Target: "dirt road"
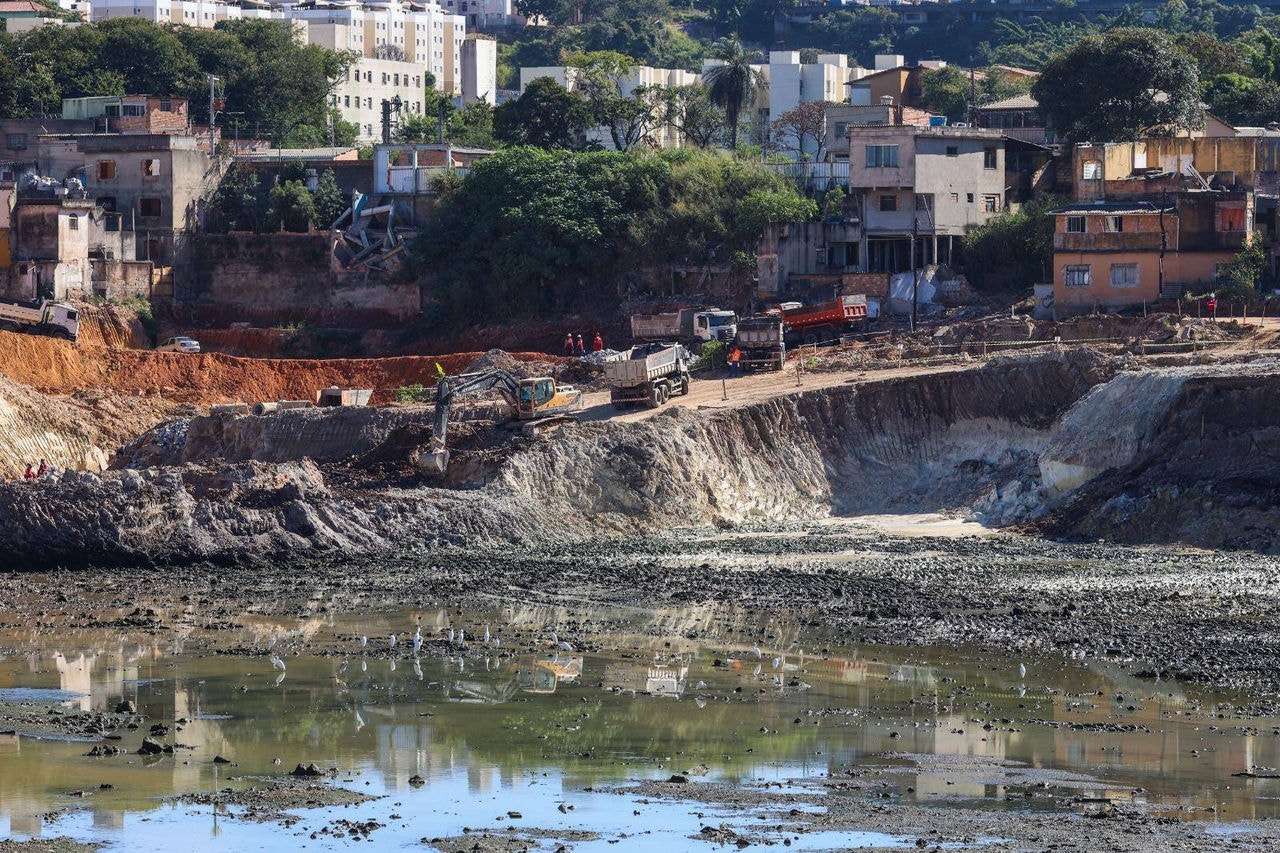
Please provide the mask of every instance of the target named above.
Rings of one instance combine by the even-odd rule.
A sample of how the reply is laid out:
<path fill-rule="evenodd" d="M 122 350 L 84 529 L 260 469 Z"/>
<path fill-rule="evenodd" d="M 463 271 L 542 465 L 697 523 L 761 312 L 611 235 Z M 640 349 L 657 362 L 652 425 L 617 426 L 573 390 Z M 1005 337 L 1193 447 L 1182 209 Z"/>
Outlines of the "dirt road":
<path fill-rule="evenodd" d="M 693 379 L 688 395 L 672 397 L 663 407 L 652 409 L 641 406 L 621 411 L 612 408 L 608 391 L 591 392 L 585 395 L 585 408 L 581 420 L 590 421 L 613 420 L 625 422 L 640 421 L 661 413 L 672 406 L 709 410 L 741 407 L 776 397 L 850 384 L 882 381 L 895 378 L 926 374 L 952 373 L 972 369 L 981 363 L 977 360 L 941 365 L 911 365 L 903 367 L 872 370 L 826 370 L 819 372 L 797 372 L 795 362 L 789 363 L 787 371 L 744 375 L 737 377 L 709 376 Z"/>

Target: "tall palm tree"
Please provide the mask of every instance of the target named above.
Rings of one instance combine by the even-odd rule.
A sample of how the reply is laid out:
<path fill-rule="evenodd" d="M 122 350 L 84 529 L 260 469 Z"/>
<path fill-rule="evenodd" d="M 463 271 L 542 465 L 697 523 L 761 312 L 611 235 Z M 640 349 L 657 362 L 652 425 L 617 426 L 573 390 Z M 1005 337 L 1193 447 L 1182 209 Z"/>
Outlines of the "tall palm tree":
<path fill-rule="evenodd" d="M 708 53 L 709 57 L 722 63 L 708 69 L 703 77 L 710 99 L 725 110 L 730 129 L 732 151 L 737 152 L 738 130 L 739 122 L 742 111 L 754 92 L 765 85 L 764 75 L 751 65 L 763 63 L 764 58 L 759 50 L 745 48 L 737 35 L 732 35 L 723 38 L 712 45 Z"/>

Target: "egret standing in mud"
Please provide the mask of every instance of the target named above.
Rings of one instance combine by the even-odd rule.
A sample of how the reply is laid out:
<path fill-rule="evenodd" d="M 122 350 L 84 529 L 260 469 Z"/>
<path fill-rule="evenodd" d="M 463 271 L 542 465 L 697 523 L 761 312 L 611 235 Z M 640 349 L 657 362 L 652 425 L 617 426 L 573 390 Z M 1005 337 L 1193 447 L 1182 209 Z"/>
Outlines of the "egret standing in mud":
<path fill-rule="evenodd" d="M 363 635 L 360 638 L 361 648 L 367 647 L 368 641 L 368 637 Z"/>
<path fill-rule="evenodd" d="M 415 658 L 419 653 L 423 644 L 423 638 L 419 627 L 416 631 L 413 637 L 413 651 Z"/>
<path fill-rule="evenodd" d="M 1027 671 L 1024 663 L 1019 663 L 1019 674 L 1020 678 L 1025 679 Z"/>
<path fill-rule="evenodd" d="M 483 638 L 482 642 L 487 645 L 489 644 L 491 635 L 490 630 L 489 623 L 485 622 L 484 625 Z"/>
<path fill-rule="evenodd" d="M 389 638 L 389 649 L 394 650 L 397 644 L 397 634 L 392 633 Z"/>

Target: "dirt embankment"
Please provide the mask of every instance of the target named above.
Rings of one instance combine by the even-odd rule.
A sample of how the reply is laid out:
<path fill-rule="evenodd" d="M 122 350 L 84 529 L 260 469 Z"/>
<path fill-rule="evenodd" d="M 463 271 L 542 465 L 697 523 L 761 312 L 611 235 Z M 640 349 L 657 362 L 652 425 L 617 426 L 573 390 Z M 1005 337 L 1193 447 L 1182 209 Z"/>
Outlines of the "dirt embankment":
<path fill-rule="evenodd" d="M 331 386 L 375 389 L 373 403 L 387 402 L 399 387 L 435 384 L 438 364 L 447 374 L 460 373 L 484 354 L 476 352 L 436 356 L 410 356 L 381 359 L 247 359 L 212 353 L 193 354 L 159 352 L 99 345 L 105 339 L 119 340 L 121 333 L 108 329 L 88 331 L 79 345 L 44 337 L 0 332 L 0 373 L 17 383 L 55 394 L 94 389 L 137 395 L 157 395 L 171 402 L 201 405 L 230 402 L 254 402 L 284 399 L 313 399 L 317 390 Z M 513 353 L 515 359 L 555 368 L 564 360 L 539 353 Z"/>

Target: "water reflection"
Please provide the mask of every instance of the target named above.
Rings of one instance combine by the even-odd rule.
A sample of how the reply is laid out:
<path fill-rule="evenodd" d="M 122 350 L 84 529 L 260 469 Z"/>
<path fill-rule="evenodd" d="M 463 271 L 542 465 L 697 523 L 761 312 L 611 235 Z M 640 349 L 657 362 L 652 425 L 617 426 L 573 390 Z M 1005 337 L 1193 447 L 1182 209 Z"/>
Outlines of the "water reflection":
<path fill-rule="evenodd" d="M 1025 673 L 1007 659 L 967 658 L 952 650 L 832 649 L 774 615 L 745 626 L 722 611 L 676 610 L 643 618 L 621 611 L 586 614 L 610 627 L 606 651 L 566 653 L 558 645 L 582 634 L 583 613 L 559 607 L 511 605 L 483 614 L 461 614 L 450 608 L 295 624 L 246 620 L 236 646 L 254 655 L 188 654 L 192 637 L 159 639 L 135 633 L 81 632 L 58 638 L 57 647 L 32 637 L 23 655 L 0 661 L 0 690 L 39 688 L 67 691 L 63 712 L 113 711 L 120 702 L 134 702 L 147 721 L 138 729 L 118 731 L 126 755 L 89 759 L 87 742 L 40 741 L 0 735 L 0 828 L 20 836 L 41 835 L 44 815 L 68 805 L 91 810 L 93 826 L 105 831 L 130 826 L 173 793 L 215 790 L 231 776 L 276 775 L 300 762 L 336 767 L 376 792 L 405 792 L 410 775 L 477 793 L 518 791 L 530 775 L 557 773 L 566 791 L 704 765 L 709 778 L 740 782 L 828 774 L 857 783 L 860 768 L 889 765 L 908 767 L 894 791 L 921 801 L 962 799 L 1062 809 L 1063 802 L 1029 798 L 1040 770 L 1073 771 L 1078 777 L 1053 776 L 1054 789 L 1076 789 L 1086 810 L 1092 802 L 1142 796 L 1173 809 L 1216 808 L 1223 819 L 1276 815 L 1280 780 L 1231 780 L 1231 773 L 1280 765 L 1276 721 L 1218 719 L 1212 698 L 1203 703 L 1174 684 L 1138 679 L 1112 664 L 1029 660 Z M 152 723 L 168 724 L 175 754 L 146 758 L 133 754 Z M 341 645 L 347 657 L 301 654 L 303 643 Z M 389 641 L 360 645 L 358 636 L 388 637 L 401 633 L 400 658 L 387 657 Z M 421 657 L 404 641 L 418 630 L 426 637 Z M 215 755 L 235 763 L 220 772 Z M 1011 773 L 1008 760 L 1026 767 Z"/>

